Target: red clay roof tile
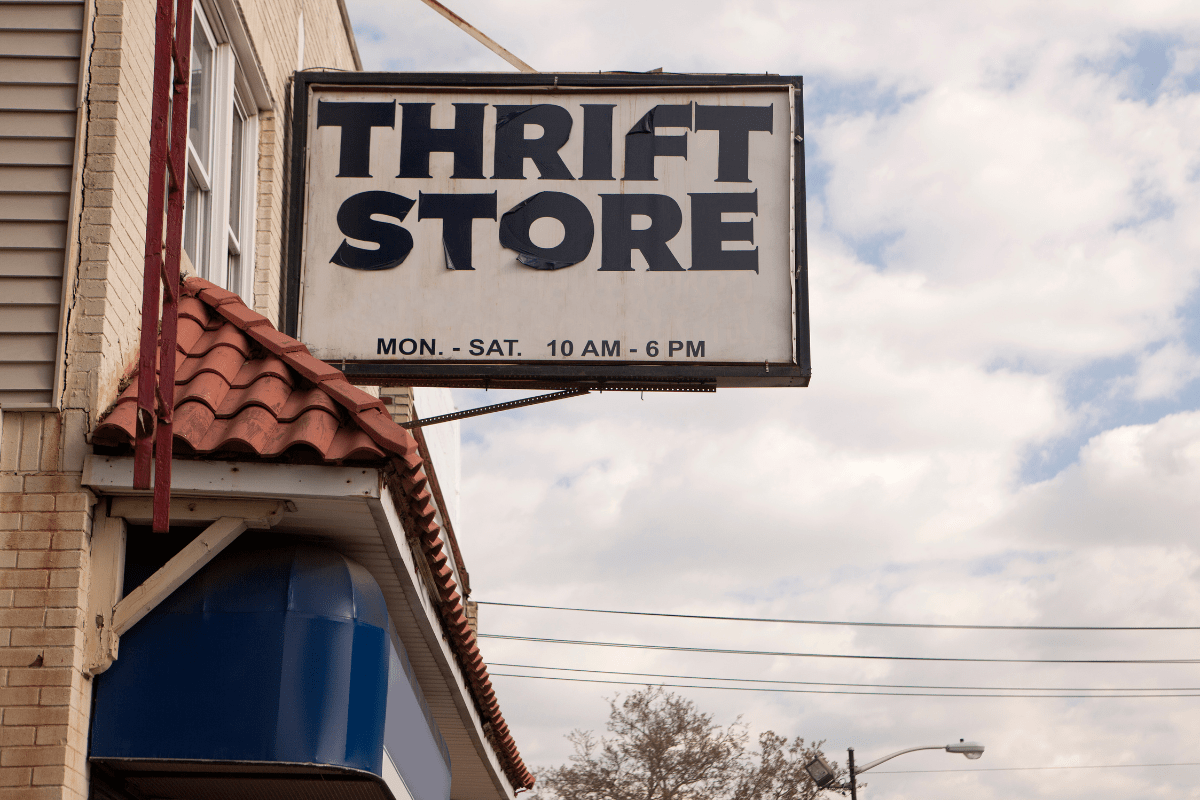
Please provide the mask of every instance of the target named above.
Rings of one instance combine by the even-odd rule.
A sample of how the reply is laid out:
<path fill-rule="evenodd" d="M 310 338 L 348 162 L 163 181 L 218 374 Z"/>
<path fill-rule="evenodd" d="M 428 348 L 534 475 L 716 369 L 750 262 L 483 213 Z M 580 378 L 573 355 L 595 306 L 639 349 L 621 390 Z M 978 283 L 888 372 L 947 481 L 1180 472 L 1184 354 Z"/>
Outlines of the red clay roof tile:
<path fill-rule="evenodd" d="M 286 353 L 303 352 L 308 353 L 307 347 L 300 342 L 284 334 L 272 327 L 257 327 L 249 330 L 248 334 L 270 352 L 276 355 L 282 355 Z"/>
<path fill-rule="evenodd" d="M 177 365 L 176 378 L 177 383 L 189 381 L 201 372 L 206 371 L 214 372 L 222 376 L 227 382 L 231 382 L 246 361 L 246 355 L 235 347 L 225 346 L 218 346 L 207 352 L 196 357 L 187 356 L 182 364 Z"/>
<path fill-rule="evenodd" d="M 218 328 L 204 332 L 191 348 L 183 351 L 187 356 L 194 357 L 206 355 L 218 346 L 226 346 L 234 348 L 244 357 L 248 357 L 251 351 L 249 338 L 239 330 L 227 324 Z"/>
<path fill-rule="evenodd" d="M 269 320 L 264 316 L 252 310 L 240 303 L 225 303 L 222 311 L 222 315 L 240 329 L 245 330 L 258 326 L 270 325 Z"/>
<path fill-rule="evenodd" d="M 218 307 L 223 304 L 230 303 L 242 303 L 241 298 L 235 293 L 221 288 L 204 280 L 204 284 L 195 294 L 209 306 Z M 194 281 L 199 279 L 191 279 Z"/>
<path fill-rule="evenodd" d="M 189 352 L 205 331 L 203 325 L 199 322 L 192 318 L 181 315 L 179 319 L 177 331 L 177 348 L 183 353 Z"/>
<path fill-rule="evenodd" d="M 345 381 L 343 374 L 338 370 L 325 362 L 318 359 L 306 352 L 295 352 L 288 355 L 288 365 L 315 384 L 325 380 L 338 380 Z"/>
<path fill-rule="evenodd" d="M 295 385 L 295 375 L 289 369 L 282 359 L 274 355 L 269 355 L 261 359 L 246 363 L 230 383 L 233 388 L 245 388 L 264 377 L 272 377 L 280 380 L 290 387 Z"/>

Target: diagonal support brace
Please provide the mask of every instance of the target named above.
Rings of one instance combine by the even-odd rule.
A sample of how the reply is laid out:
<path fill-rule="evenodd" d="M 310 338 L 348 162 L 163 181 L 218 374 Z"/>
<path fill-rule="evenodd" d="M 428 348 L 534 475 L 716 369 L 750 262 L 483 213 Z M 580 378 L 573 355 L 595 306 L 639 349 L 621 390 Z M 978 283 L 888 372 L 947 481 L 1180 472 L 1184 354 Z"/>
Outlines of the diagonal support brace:
<path fill-rule="evenodd" d="M 214 522 L 182 550 L 138 587 L 115 605 L 112 620 L 112 634 L 116 636 L 122 635 L 151 611 L 163 600 L 206 565 L 243 532 L 247 529 L 247 520 L 224 516 Z"/>
<path fill-rule="evenodd" d="M 500 411 L 548 402 L 555 400 L 585 395 L 590 393 L 590 389 L 575 389 L 540 395 L 534 397 L 485 406 L 465 411 L 457 412 L 420 419 L 416 419 L 400 424 L 402 428 L 410 429 L 487 414 Z"/>

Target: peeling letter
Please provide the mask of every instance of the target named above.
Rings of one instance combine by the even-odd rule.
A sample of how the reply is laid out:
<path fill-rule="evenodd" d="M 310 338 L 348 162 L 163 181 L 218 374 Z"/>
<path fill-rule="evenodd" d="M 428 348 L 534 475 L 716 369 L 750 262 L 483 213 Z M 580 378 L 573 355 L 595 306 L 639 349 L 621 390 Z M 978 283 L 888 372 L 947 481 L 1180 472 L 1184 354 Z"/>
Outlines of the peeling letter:
<path fill-rule="evenodd" d="M 378 249 L 357 248 L 344 239 L 330 261 L 334 264 L 356 270 L 374 271 L 394 268 L 403 262 L 413 248 L 413 239 L 409 231 L 399 225 L 373 219 L 373 215 L 387 216 L 401 222 L 415 203 L 410 198 L 384 191 L 370 191 L 353 195 L 343 202 L 337 214 L 337 223 L 344 236 L 362 241 L 378 243 Z"/>
<path fill-rule="evenodd" d="M 564 193 L 547 191 L 536 194 L 505 212 L 500 221 L 499 240 L 501 245 L 516 252 L 518 261 L 526 266 L 541 270 L 556 270 L 576 264 L 587 258 L 594 240 L 594 223 L 589 211 L 580 199 Z M 551 217 L 563 224 L 564 238 L 557 246 L 550 248 L 539 247 L 532 242 L 529 235 L 530 228 L 535 221 L 544 217 Z"/>

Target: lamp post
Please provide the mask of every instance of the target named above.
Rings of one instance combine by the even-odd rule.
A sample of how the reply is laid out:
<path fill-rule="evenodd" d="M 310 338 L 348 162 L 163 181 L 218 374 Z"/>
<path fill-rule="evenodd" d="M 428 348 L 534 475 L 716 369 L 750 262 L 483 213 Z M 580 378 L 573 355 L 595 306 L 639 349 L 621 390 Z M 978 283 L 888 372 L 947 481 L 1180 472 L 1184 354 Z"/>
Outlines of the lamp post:
<path fill-rule="evenodd" d="M 900 750 L 856 768 L 853 748 L 848 748 L 848 760 L 849 780 L 846 785 L 835 785 L 835 771 L 822 756 L 818 756 L 805 765 L 805 769 L 819 788 L 850 789 L 851 800 L 857 800 L 856 785 L 857 776 L 891 759 L 904 754 L 920 750 L 944 750 L 951 753 L 959 753 L 972 760 L 980 758 L 985 750 L 984 745 L 973 742 L 966 742 L 960 738 L 960 742 L 941 746 L 919 746 Z"/>

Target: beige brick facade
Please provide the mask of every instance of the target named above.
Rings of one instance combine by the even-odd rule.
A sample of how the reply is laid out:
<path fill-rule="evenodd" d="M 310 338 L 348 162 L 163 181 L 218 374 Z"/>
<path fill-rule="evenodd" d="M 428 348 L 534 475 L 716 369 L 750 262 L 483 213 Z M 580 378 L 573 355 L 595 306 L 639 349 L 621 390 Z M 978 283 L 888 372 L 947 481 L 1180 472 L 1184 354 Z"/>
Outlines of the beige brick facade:
<path fill-rule="evenodd" d="M 91 519 L 95 498 L 80 485 L 79 470 L 63 471 L 64 463 L 75 460 L 64 448 L 65 438 L 58 413 L 6 414 L 0 444 L 0 798 L 81 798 L 87 795 L 86 760 L 91 684 L 82 667 Z"/>
<path fill-rule="evenodd" d="M 154 40 L 155 0 L 89 0 L 83 42 L 85 123 L 70 231 L 79 260 L 68 267 L 65 306 L 65 373 L 57 411 L 0 412 L 0 799 L 85 798 L 88 794 L 87 747 L 92 680 L 83 667 L 95 497 L 80 484 L 90 430 L 116 398 L 137 357 L 140 329 Z M 284 226 L 287 121 L 291 76 L 302 56 L 304 65 L 356 69 L 357 57 L 338 0 L 273 0 L 261 2 L 204 2 L 207 13 L 244 21 L 246 37 L 266 83 L 269 105 L 257 108 L 258 158 L 253 305 L 273 321 L 278 321 Z"/>

